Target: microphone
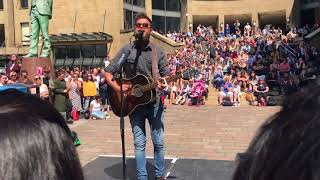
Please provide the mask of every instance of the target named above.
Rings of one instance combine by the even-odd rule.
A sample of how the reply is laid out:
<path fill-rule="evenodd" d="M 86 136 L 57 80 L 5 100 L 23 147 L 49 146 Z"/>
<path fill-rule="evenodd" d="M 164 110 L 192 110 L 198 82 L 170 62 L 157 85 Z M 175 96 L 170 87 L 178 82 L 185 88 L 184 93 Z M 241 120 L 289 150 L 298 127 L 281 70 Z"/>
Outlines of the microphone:
<path fill-rule="evenodd" d="M 117 63 L 117 64 L 119 68 L 117 71 L 117 73 L 121 73 L 122 69 L 122 67 L 124 63 L 127 59 L 130 54 L 131 51 L 129 50 L 125 51 L 127 52 L 122 53 Z M 112 81 L 114 81 L 117 77 L 115 76 L 113 76 Z"/>
<path fill-rule="evenodd" d="M 136 32 L 135 33 L 134 35 L 136 40 L 142 40 L 143 38 L 144 31 L 142 30 L 140 30 Z"/>
<path fill-rule="evenodd" d="M 121 67 L 128 57 L 130 53 L 130 51 L 128 50 L 125 52 L 121 54 L 123 55 L 121 55 L 117 64 Z"/>

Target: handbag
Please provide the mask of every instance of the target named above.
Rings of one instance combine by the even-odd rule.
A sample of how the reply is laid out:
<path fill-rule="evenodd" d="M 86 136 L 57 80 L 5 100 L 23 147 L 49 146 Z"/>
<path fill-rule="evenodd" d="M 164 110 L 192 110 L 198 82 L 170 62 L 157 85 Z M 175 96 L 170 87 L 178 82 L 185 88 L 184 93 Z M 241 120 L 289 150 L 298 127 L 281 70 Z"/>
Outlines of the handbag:
<path fill-rule="evenodd" d="M 77 112 L 76 108 L 72 108 L 71 115 L 74 121 L 78 121 L 80 119 L 78 111 Z"/>

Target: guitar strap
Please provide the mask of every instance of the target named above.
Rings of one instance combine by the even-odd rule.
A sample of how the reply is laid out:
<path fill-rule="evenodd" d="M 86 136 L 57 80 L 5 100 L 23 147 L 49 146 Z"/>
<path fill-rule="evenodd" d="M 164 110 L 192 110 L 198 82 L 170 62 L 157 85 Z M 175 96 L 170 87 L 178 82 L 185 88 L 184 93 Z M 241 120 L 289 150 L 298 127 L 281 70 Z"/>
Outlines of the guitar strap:
<path fill-rule="evenodd" d="M 158 60 L 157 57 L 157 50 L 153 43 L 150 42 L 151 52 L 152 68 L 152 76 L 154 81 L 157 81 L 159 78 Z"/>

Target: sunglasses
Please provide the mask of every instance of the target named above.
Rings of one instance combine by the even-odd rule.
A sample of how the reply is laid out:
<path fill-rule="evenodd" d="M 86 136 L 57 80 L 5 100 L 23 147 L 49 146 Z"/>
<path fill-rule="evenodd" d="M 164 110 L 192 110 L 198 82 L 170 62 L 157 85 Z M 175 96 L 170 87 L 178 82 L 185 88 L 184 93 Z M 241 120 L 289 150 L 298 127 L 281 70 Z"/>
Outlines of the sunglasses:
<path fill-rule="evenodd" d="M 152 26 L 150 24 L 146 23 L 137 23 L 135 24 L 136 28 L 138 28 L 142 26 L 144 28 L 149 28 Z"/>

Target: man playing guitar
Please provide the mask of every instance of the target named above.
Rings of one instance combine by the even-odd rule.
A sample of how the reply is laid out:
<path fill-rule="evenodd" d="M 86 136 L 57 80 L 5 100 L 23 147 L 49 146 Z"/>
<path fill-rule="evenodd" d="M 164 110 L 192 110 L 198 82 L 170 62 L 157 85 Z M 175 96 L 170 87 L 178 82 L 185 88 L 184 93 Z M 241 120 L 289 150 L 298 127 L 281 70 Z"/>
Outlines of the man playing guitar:
<path fill-rule="evenodd" d="M 158 47 L 150 43 L 149 41 L 152 30 L 152 21 L 145 13 L 140 13 L 136 15 L 135 24 L 135 33 L 139 32 L 144 34 L 132 44 L 127 44 L 120 50 L 106 70 L 105 76 L 107 84 L 116 92 L 120 93 L 120 85 L 112 78 L 119 69 L 121 65 L 121 57 L 125 52 L 130 52 L 123 64 L 124 78 L 131 78 L 138 74 L 145 75 L 146 77 L 153 78 L 157 83 L 158 91 L 166 87 L 165 83 L 160 82 L 158 78 L 155 78 L 155 73 L 151 71 L 159 71 L 157 73 L 162 77 L 168 76 L 170 72 L 168 68 L 168 64 L 164 52 Z M 137 178 L 140 180 L 144 180 L 148 179 L 146 167 L 146 155 L 145 151 L 146 143 L 146 137 L 145 120 L 148 119 L 150 126 L 151 135 L 154 147 L 155 175 L 158 179 L 165 179 L 164 154 L 164 111 L 162 102 L 161 102 L 159 93 L 155 93 L 157 94 L 153 100 L 146 104 L 136 107 L 129 115 L 131 125 L 134 138 L 135 156 L 136 162 Z M 124 83 L 123 88 L 123 92 L 128 94 L 131 93 L 132 85 L 130 84 Z M 152 57 L 156 57 L 158 68 L 152 68 Z"/>

